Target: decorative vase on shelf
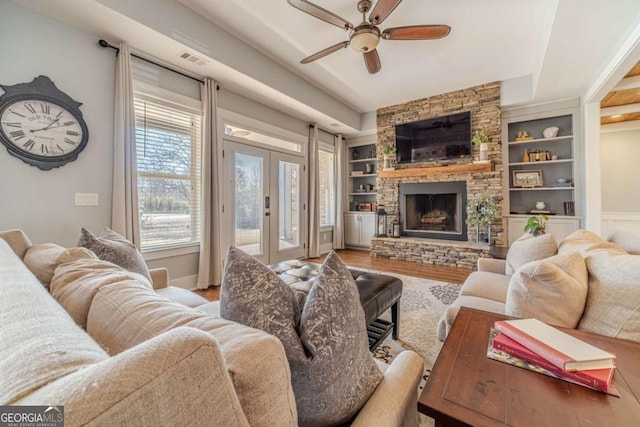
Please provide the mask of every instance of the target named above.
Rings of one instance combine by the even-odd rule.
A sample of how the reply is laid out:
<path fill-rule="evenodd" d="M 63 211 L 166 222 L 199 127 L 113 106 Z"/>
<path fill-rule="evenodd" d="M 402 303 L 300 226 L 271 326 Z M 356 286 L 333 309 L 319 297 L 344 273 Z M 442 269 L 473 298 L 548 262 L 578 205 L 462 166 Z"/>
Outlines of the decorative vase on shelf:
<path fill-rule="evenodd" d="M 523 163 L 530 162 L 530 157 L 528 153 L 527 149 L 525 149 L 522 157 L 522 161 Z"/>
<path fill-rule="evenodd" d="M 388 154 L 384 154 L 383 157 L 383 170 L 393 170 L 393 168 L 391 165 L 391 161 Z"/>
<path fill-rule="evenodd" d="M 487 161 L 488 159 L 488 143 L 484 142 L 483 142 L 481 143 L 480 144 L 480 152 L 479 150 L 480 158 L 479 156 L 480 161 Z"/>

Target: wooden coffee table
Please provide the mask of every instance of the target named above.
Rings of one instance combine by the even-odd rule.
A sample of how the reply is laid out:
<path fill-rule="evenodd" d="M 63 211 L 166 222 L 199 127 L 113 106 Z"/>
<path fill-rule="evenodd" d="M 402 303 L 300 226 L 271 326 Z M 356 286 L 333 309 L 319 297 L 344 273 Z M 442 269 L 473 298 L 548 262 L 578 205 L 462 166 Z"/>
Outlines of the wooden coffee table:
<path fill-rule="evenodd" d="M 568 333 L 617 355 L 617 367 L 613 382 L 620 394 L 620 398 L 486 358 L 489 330 L 495 321 L 510 318 L 506 316 L 463 307 L 460 311 L 436 361 L 427 384 L 418 401 L 418 408 L 420 412 L 435 419 L 435 426 L 540 426 L 549 427 L 590 426 L 640 426 L 640 344 L 601 336 L 571 329 L 562 329 Z"/>

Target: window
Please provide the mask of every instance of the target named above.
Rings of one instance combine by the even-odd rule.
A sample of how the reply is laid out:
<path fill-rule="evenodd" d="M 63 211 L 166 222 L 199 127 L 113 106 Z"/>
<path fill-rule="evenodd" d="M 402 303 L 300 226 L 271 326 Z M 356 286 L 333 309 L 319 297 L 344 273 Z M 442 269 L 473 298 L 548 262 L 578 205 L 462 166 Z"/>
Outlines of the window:
<path fill-rule="evenodd" d="M 320 226 L 332 226 L 335 222 L 335 184 L 334 161 L 334 154 L 332 149 L 330 150 L 324 148 L 320 148 L 319 153 L 319 196 Z"/>
<path fill-rule="evenodd" d="M 136 93 L 134 102 L 135 106 L 135 129 L 140 233 L 142 250 L 156 249 L 198 243 L 200 238 L 201 217 L 201 116 L 187 107 Z"/>

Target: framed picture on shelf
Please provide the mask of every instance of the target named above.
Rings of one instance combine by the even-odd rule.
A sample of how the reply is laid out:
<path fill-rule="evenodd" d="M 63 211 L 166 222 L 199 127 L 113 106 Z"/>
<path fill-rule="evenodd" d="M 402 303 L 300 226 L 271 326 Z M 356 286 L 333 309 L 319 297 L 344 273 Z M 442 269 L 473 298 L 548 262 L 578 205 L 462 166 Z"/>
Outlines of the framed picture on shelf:
<path fill-rule="evenodd" d="M 542 187 L 543 185 L 542 170 L 519 170 L 517 171 L 513 171 L 513 186 L 516 187 L 530 188 L 535 187 Z"/>
<path fill-rule="evenodd" d="M 360 202 L 358 208 L 359 211 L 363 211 L 368 212 L 372 210 L 372 206 L 371 202 Z"/>

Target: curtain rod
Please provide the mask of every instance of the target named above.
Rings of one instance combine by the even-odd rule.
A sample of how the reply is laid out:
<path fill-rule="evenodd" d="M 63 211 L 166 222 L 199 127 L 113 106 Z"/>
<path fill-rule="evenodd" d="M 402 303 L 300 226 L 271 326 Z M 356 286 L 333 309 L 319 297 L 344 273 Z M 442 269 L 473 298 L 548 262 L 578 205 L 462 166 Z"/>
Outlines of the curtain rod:
<path fill-rule="evenodd" d="M 175 73 L 196 81 L 200 83 L 204 83 L 204 81 L 195 77 L 186 74 L 159 63 L 153 61 L 135 54 L 131 52 L 131 56 L 164 69 Z M 106 48 L 110 48 L 114 49 L 118 54 L 120 49 L 116 46 L 112 45 L 103 39 L 100 39 L 98 43 L 100 47 Z M 216 84 L 216 90 L 219 90 L 219 86 Z"/>

